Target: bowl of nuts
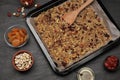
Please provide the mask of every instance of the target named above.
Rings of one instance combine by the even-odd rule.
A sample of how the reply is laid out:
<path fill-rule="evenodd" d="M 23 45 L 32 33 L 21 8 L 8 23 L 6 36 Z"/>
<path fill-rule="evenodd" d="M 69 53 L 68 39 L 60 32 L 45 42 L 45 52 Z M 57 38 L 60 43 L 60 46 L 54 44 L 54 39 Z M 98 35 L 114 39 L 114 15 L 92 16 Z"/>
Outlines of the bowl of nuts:
<path fill-rule="evenodd" d="M 34 62 L 34 61 L 33 57 L 31 53 L 25 50 L 21 50 L 17 52 L 13 55 L 12 62 L 12 64 L 15 69 L 19 71 L 25 71 L 29 70 L 32 66 Z"/>
<path fill-rule="evenodd" d="M 23 46 L 28 42 L 29 36 L 29 35 L 26 28 L 24 26 L 20 25 L 14 25 L 10 27 L 6 30 L 6 31 L 4 35 L 5 42 L 11 47 L 16 48 L 22 47 Z"/>

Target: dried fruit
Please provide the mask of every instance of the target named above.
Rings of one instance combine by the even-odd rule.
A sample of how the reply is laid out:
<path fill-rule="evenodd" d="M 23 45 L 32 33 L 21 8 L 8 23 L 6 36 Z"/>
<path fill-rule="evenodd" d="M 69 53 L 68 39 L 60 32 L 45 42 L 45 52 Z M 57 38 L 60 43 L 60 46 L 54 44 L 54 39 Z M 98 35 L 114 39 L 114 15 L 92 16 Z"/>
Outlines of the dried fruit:
<path fill-rule="evenodd" d="M 8 17 L 11 17 L 12 15 L 9 11 L 7 14 Z"/>
<path fill-rule="evenodd" d="M 19 46 L 24 43 L 27 39 L 27 33 L 25 29 L 23 28 L 12 28 L 10 32 L 7 34 L 8 38 L 8 41 L 15 47 Z"/>
<path fill-rule="evenodd" d="M 19 12 L 20 13 L 22 9 L 20 6 L 18 9 L 17 7 L 17 12 Z"/>
<path fill-rule="evenodd" d="M 19 46 L 20 44 L 20 40 L 19 39 L 15 39 L 12 41 L 12 45 L 15 47 Z"/>
<path fill-rule="evenodd" d="M 116 70 L 119 64 L 119 59 L 115 56 L 108 56 L 105 61 L 104 64 L 105 68 L 111 71 L 112 71 Z"/>

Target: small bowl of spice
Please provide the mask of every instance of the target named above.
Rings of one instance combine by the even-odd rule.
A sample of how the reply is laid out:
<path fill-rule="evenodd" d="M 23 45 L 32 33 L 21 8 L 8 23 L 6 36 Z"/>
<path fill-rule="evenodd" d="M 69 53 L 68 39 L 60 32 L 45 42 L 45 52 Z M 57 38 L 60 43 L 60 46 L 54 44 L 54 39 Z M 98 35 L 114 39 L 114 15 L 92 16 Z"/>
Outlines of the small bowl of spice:
<path fill-rule="evenodd" d="M 25 50 L 21 50 L 17 52 L 13 55 L 12 62 L 14 68 L 19 71 L 25 71 L 29 70 L 32 66 L 34 62 L 34 61 L 33 57 L 31 53 Z"/>
<path fill-rule="evenodd" d="M 117 56 L 111 55 L 107 57 L 106 58 L 104 62 L 104 66 L 107 70 L 112 71 L 116 71 L 118 69 L 119 63 L 119 58 Z"/>
<path fill-rule="evenodd" d="M 4 36 L 5 41 L 10 47 L 17 48 L 24 46 L 28 41 L 29 37 L 29 35 L 26 28 L 20 25 L 15 25 L 10 27 L 9 27 L 5 33 Z"/>

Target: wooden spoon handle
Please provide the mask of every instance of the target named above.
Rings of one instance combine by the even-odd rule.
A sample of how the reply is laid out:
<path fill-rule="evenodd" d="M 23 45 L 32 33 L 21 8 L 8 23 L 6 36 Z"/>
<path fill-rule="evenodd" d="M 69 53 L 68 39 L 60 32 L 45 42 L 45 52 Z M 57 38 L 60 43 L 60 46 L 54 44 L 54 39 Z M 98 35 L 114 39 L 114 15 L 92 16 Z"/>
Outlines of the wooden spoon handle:
<path fill-rule="evenodd" d="M 87 0 L 81 7 L 77 9 L 79 13 L 81 11 L 94 1 L 95 0 Z"/>
<path fill-rule="evenodd" d="M 82 6 L 77 9 L 71 12 L 67 13 L 66 13 L 61 17 L 70 25 L 74 22 L 78 14 L 85 8 L 95 0 L 88 0 L 84 3 L 82 4 L 84 5 L 80 5 Z"/>

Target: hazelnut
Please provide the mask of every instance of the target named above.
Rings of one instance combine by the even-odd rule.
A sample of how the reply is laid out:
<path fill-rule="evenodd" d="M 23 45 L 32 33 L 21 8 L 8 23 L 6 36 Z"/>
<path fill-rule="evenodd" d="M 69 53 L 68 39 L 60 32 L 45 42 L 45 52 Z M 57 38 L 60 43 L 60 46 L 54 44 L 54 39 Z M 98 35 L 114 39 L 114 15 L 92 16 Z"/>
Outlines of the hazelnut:
<path fill-rule="evenodd" d="M 34 0 L 20 0 L 21 4 L 25 7 L 30 7 L 34 4 Z"/>

